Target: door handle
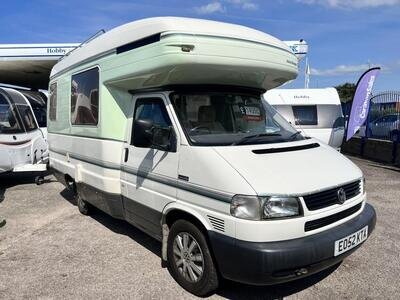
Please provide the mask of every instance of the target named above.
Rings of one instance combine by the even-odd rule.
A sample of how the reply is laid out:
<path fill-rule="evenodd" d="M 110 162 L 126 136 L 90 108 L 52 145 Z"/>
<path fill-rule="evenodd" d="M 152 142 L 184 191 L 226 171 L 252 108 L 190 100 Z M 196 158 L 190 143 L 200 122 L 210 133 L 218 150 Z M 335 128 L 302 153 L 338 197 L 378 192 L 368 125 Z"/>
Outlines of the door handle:
<path fill-rule="evenodd" d="M 126 148 L 124 150 L 124 162 L 127 162 L 129 157 L 129 150 L 130 149 Z"/>

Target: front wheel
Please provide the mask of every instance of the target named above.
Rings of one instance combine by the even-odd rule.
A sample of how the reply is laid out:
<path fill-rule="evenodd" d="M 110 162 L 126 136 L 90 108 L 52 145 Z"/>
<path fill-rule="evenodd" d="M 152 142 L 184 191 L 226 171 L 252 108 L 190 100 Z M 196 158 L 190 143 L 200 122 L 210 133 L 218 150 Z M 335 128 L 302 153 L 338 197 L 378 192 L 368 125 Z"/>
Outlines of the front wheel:
<path fill-rule="evenodd" d="M 167 247 L 168 265 L 168 269 L 175 280 L 185 289 L 191 293 L 198 296 L 205 296 L 217 289 L 219 284 L 217 271 L 215 266 L 204 234 L 193 224 L 185 220 L 177 220 L 172 226 L 169 234 Z"/>

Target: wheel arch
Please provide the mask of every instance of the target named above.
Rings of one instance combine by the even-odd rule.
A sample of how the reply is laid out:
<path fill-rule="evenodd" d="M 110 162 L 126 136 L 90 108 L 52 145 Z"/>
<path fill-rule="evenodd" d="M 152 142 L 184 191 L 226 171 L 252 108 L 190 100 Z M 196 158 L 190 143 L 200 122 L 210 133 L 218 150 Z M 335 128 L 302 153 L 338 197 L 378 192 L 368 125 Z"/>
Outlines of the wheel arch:
<path fill-rule="evenodd" d="M 162 260 L 167 262 L 167 245 L 169 232 L 169 228 L 171 227 L 174 222 L 180 219 L 186 220 L 192 223 L 200 229 L 209 243 L 208 231 L 211 230 L 211 226 L 201 214 L 191 207 L 174 202 L 169 204 L 165 207 L 163 211 L 161 223 L 162 229 Z"/>
<path fill-rule="evenodd" d="M 178 219 L 184 219 L 190 221 L 192 221 L 203 228 L 205 230 L 211 230 L 210 224 L 207 221 L 205 217 L 194 209 L 185 205 L 177 203 L 171 203 L 166 206 L 163 211 L 162 218 L 162 225 L 166 224 L 170 226 Z"/>

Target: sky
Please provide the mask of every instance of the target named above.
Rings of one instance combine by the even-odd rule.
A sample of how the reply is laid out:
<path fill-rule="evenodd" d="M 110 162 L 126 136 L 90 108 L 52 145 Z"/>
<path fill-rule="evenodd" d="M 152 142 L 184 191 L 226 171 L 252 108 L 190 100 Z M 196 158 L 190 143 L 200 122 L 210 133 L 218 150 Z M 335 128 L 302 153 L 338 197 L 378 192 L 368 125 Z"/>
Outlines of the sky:
<path fill-rule="evenodd" d="M 400 90 L 400 0 L 223 0 L 149 0 L 145 1 L 123 0 L 32 0 L 28 0 L 3 1 L 0 22 L 0 43 L 6 44 L 15 43 L 59 43 L 82 42 L 101 29 L 108 30 L 119 25 L 139 19 L 156 16 L 179 16 L 201 18 L 240 24 L 266 32 L 282 40 L 306 40 L 309 45 L 308 59 L 311 70 L 310 88 L 319 88 L 338 85 L 347 82 L 356 83 L 360 75 L 370 66 L 380 66 L 382 71 L 375 84 L 374 91 Z M 290 88 L 304 88 L 304 59 L 301 63 L 298 78 L 284 87 Z"/>

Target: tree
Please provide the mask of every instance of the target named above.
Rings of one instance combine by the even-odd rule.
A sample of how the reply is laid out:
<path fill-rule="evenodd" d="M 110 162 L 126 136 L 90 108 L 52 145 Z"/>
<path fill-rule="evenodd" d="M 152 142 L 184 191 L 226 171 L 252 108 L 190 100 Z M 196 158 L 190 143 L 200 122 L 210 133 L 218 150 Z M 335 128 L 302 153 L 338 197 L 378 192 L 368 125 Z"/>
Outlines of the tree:
<path fill-rule="evenodd" d="M 356 90 L 356 85 L 352 83 L 347 83 L 349 82 L 342 84 L 335 87 L 337 90 L 340 98 L 342 102 L 347 102 L 352 101 L 354 94 Z"/>

